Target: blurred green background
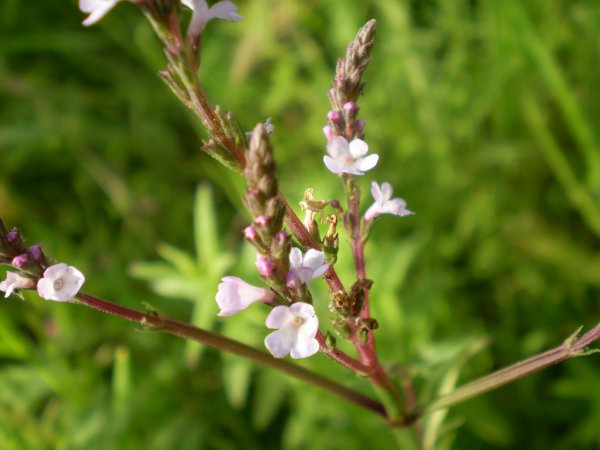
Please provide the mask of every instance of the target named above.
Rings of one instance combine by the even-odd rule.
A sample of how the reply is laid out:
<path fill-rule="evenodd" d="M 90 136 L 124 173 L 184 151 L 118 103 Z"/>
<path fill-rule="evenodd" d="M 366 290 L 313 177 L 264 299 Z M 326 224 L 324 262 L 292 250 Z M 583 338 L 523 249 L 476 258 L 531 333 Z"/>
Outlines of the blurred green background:
<path fill-rule="evenodd" d="M 600 4 L 597 0 L 411 1 L 341 1 L 251 0 L 238 3 L 244 22 L 211 21 L 204 35 L 201 76 L 211 101 L 233 111 L 245 130 L 271 116 L 277 128 L 274 140 L 282 189 L 295 206 L 308 186 L 321 198 L 341 198 L 341 183 L 322 166 L 325 143 L 321 130 L 329 106 L 326 97 L 336 60 L 359 27 L 370 18 L 378 19 L 378 37 L 361 107 L 371 151 L 381 154 L 381 164 L 360 180 L 368 206 L 370 180 L 389 181 L 417 215 L 406 218 L 383 217 L 375 226 L 368 248 L 368 274 L 375 280 L 372 312 L 381 325 L 376 335 L 382 359 L 396 376 L 407 371 L 414 376 L 423 402 L 455 382 L 461 383 L 560 343 L 580 325 L 591 327 L 600 320 L 600 136 Z M 155 74 L 165 66 L 162 51 L 146 20 L 132 4 L 121 4 L 96 26 L 85 30 L 76 2 L 4 0 L 0 4 L 0 216 L 57 260 L 75 265 L 87 275 L 86 291 L 140 309 L 142 300 L 169 314 L 262 347 L 265 311 L 258 307 L 226 320 L 215 318 L 214 296 L 220 275 L 233 274 L 258 284 L 251 248 L 242 242 L 240 231 L 249 219 L 241 210 L 242 181 L 198 150 L 205 132 Z M 378 418 L 322 392 L 243 361 L 73 305 L 41 301 L 30 294 L 23 303 L 14 298 L 0 303 L 0 449 L 343 449 L 394 448 L 394 437 Z M 597 356 L 572 360 L 454 408 L 428 422 L 430 449 L 600 449 L 600 364 Z M 370 394 L 369 386 L 319 355 L 301 363 Z M 322 325 L 327 326 L 324 288 L 315 286 Z M 353 279 L 347 253 L 338 267 L 347 284 Z"/>

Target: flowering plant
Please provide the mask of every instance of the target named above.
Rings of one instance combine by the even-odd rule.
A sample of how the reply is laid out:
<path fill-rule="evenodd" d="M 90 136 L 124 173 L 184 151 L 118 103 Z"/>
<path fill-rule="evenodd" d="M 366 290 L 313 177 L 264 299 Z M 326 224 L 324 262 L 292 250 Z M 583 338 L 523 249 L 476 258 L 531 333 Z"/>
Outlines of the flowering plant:
<path fill-rule="evenodd" d="M 103 312 L 141 323 L 147 327 L 201 342 L 275 368 L 326 390 L 375 413 L 415 445 L 422 445 L 421 424 L 431 413 L 475 396 L 562 360 L 583 354 L 588 345 L 598 338 L 598 326 L 579 338 L 574 334 L 560 347 L 475 381 L 427 403 L 421 403 L 413 398 L 415 387 L 410 377 L 400 379 L 381 364 L 375 345 L 377 322 L 370 310 L 372 280 L 367 277 L 365 246 L 375 219 L 384 213 L 401 217 L 413 215 L 402 198 L 392 198 L 391 184 L 371 182 L 374 203 L 365 210 L 362 200 L 359 177 L 367 178 L 380 161 L 380 154 L 370 152 L 365 133 L 366 122 L 358 117 L 358 102 L 363 89 L 363 74 L 371 57 L 376 23 L 370 20 L 358 33 L 338 63 L 332 87 L 328 93 L 331 106 L 324 129 L 323 168 L 340 178 L 345 202 L 315 199 L 309 186 L 301 205 L 305 218 L 301 220 L 282 193 L 276 171 L 274 151 L 271 143 L 272 123 L 258 123 L 249 135 L 243 133 L 231 113 L 224 113 L 210 104 L 196 73 L 200 65 L 200 43 L 209 20 L 219 18 L 235 22 L 242 18 L 232 2 L 219 2 L 210 7 L 203 1 L 181 1 L 192 12 L 189 21 L 182 22 L 183 9 L 178 1 L 158 0 L 132 0 L 145 12 L 164 45 L 169 65 L 160 75 L 179 99 L 194 112 L 210 134 L 202 149 L 242 177 L 247 185 L 243 199 L 252 221 L 244 225 L 243 235 L 255 251 L 257 272 L 264 282 L 262 287 L 253 286 L 234 276 L 225 276 L 215 291 L 220 316 L 230 316 L 251 309 L 264 309 L 264 344 L 270 354 L 210 332 L 183 324 L 153 311 L 139 312 L 80 292 L 85 278 L 79 270 L 64 263 L 55 264 L 36 246 L 25 246 L 20 231 L 0 227 L 0 258 L 12 268 L 0 286 L 7 297 L 36 286 L 40 298 L 83 304 Z M 369 381 L 374 388 L 377 399 L 286 361 L 288 353 L 293 359 L 313 357 L 319 351 L 330 359 Z M 352 282 L 343 283 L 336 269 L 340 250 L 339 233 L 349 241 L 355 272 Z M 91 14 L 84 21 L 85 26 L 95 24 L 120 2 L 110 0 L 82 1 L 81 11 Z M 327 285 L 328 297 L 317 297 L 311 288 L 321 280 Z"/>

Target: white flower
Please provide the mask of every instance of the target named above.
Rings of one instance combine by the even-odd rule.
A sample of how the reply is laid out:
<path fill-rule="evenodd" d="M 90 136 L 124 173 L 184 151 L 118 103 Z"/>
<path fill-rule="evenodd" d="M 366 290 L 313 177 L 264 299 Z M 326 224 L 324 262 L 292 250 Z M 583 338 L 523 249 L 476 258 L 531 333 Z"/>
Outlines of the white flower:
<path fill-rule="evenodd" d="M 0 291 L 5 292 L 5 298 L 7 298 L 11 295 L 14 290 L 21 289 L 33 288 L 35 285 L 34 281 L 28 278 L 23 277 L 13 272 L 7 272 L 5 281 L 0 282 Z"/>
<path fill-rule="evenodd" d="M 89 16 L 82 22 L 84 26 L 89 26 L 95 24 L 107 14 L 120 0 L 79 0 L 79 7 L 81 11 L 85 13 L 89 13 Z"/>
<path fill-rule="evenodd" d="M 181 0 L 184 5 L 193 10 L 192 18 L 189 25 L 188 33 L 193 36 L 198 36 L 203 30 L 207 22 L 214 18 L 219 18 L 235 22 L 244 18 L 237 13 L 237 6 L 230 1 L 220 1 L 216 3 L 209 8 L 205 0 Z"/>
<path fill-rule="evenodd" d="M 43 277 L 38 281 L 37 288 L 38 294 L 43 298 L 47 300 L 62 301 L 70 301 L 79 291 L 85 280 L 84 275 L 77 269 L 64 263 L 60 263 L 49 267 L 44 272 Z"/>
<path fill-rule="evenodd" d="M 254 302 L 272 303 L 276 298 L 276 294 L 270 290 L 253 286 L 247 283 L 243 280 L 237 277 L 228 276 L 222 278 L 221 282 L 218 286 L 218 291 L 216 295 L 216 300 L 220 308 L 219 316 L 229 316 L 237 313 L 245 309 Z"/>
<path fill-rule="evenodd" d="M 325 263 L 325 254 L 322 252 L 314 249 L 310 249 L 303 255 L 300 249 L 296 247 L 293 247 L 290 252 L 289 258 L 290 262 L 290 275 L 299 279 L 301 283 L 307 283 L 313 279 L 318 277 L 325 273 L 329 267 L 329 264 Z"/>
<path fill-rule="evenodd" d="M 274 357 L 281 358 L 285 356 L 289 353 L 293 359 L 304 358 L 313 355 L 319 350 L 319 343 L 315 337 L 318 329 L 318 319 L 315 314 L 313 306 L 307 303 L 298 302 L 289 307 L 285 306 L 277 306 L 271 311 L 266 320 L 266 326 L 277 330 L 267 336 L 264 341 L 265 345 Z"/>
<path fill-rule="evenodd" d="M 371 192 L 376 202 L 371 206 L 367 210 L 364 217 L 366 221 L 370 221 L 377 217 L 378 215 L 387 213 L 399 216 L 405 216 L 415 214 L 406 208 L 406 202 L 400 198 L 391 199 L 392 193 L 392 188 L 389 183 L 385 182 L 380 187 L 376 182 L 372 182 Z"/>
<path fill-rule="evenodd" d="M 365 156 L 368 151 L 368 147 L 367 143 L 360 139 L 353 139 L 349 144 L 343 136 L 337 136 L 328 141 L 327 148 L 328 155 L 324 156 L 324 162 L 327 168 L 332 172 L 337 174 L 346 173 L 357 175 L 362 175 L 367 171 L 373 168 L 377 164 L 379 156 L 376 154 Z"/>

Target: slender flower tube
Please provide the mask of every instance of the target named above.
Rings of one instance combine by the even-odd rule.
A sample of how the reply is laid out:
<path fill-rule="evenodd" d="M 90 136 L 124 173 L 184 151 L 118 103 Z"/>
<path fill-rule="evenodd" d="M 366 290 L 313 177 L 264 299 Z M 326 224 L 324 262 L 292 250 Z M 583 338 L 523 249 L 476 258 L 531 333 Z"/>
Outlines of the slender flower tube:
<path fill-rule="evenodd" d="M 0 291 L 5 292 L 5 298 L 8 298 L 15 290 L 22 289 L 26 289 L 33 288 L 35 285 L 34 281 L 28 278 L 23 277 L 16 273 L 12 272 L 6 272 L 6 280 L 0 282 Z"/>
<path fill-rule="evenodd" d="M 391 198 L 393 191 L 392 187 L 389 183 L 385 182 L 380 187 L 376 182 L 372 182 L 371 192 L 375 200 L 374 204 L 370 206 L 366 212 L 364 217 L 366 221 L 371 221 L 381 214 L 390 214 L 400 216 L 405 216 L 415 214 L 406 208 L 406 202 L 400 198 Z"/>
<path fill-rule="evenodd" d="M 233 315 L 245 309 L 253 303 L 257 302 L 270 303 L 276 300 L 277 296 L 273 291 L 266 289 L 253 286 L 247 283 L 238 277 L 227 276 L 222 278 L 221 282 L 218 286 L 218 291 L 216 295 L 216 300 L 221 310 L 217 316 L 228 316 Z"/>
<path fill-rule="evenodd" d="M 85 281 L 84 275 L 77 269 L 64 263 L 60 263 L 49 267 L 45 270 L 42 278 L 38 281 L 37 288 L 38 294 L 43 298 L 47 300 L 60 301 L 70 301 L 77 293 Z"/>
<path fill-rule="evenodd" d="M 289 258 L 290 264 L 290 271 L 288 275 L 288 281 L 297 279 L 303 284 L 310 282 L 311 280 L 324 274 L 329 267 L 329 264 L 325 263 L 325 254 L 322 252 L 314 249 L 310 249 L 303 255 L 300 249 L 296 247 L 291 249 Z"/>
<path fill-rule="evenodd" d="M 324 162 L 327 168 L 332 172 L 336 174 L 346 173 L 356 175 L 362 175 L 367 171 L 373 168 L 377 164 L 379 157 L 376 153 L 366 156 L 368 149 L 367 143 L 360 139 L 354 139 L 349 143 L 343 136 L 337 136 L 328 141 L 327 148 L 328 155 L 324 156 Z"/>
<path fill-rule="evenodd" d="M 120 0 L 79 0 L 79 7 L 82 12 L 90 14 L 83 22 L 82 22 L 84 26 L 90 26 L 96 23 L 104 17 Z"/>
<path fill-rule="evenodd" d="M 265 338 L 265 345 L 274 357 L 278 358 L 282 358 L 288 354 L 294 359 L 305 358 L 314 354 L 319 351 L 319 345 L 316 336 L 318 328 L 318 319 L 315 314 L 313 306 L 307 303 L 298 302 L 290 306 L 277 306 L 271 311 L 266 320 L 266 325 L 268 328 L 277 329 Z"/>
<path fill-rule="evenodd" d="M 192 36 L 199 36 L 202 32 L 207 22 L 215 18 L 219 18 L 235 22 L 244 18 L 237 13 L 237 6 L 230 1 L 220 1 L 209 7 L 208 6 L 205 0 L 181 0 L 184 5 L 192 9 L 193 13 L 188 30 L 188 34 Z"/>

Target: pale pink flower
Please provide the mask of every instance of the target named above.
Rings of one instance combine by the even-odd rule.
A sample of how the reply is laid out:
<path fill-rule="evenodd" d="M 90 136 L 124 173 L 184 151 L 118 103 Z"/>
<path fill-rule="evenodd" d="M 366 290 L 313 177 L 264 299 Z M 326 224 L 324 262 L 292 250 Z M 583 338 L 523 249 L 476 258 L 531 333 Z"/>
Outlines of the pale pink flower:
<path fill-rule="evenodd" d="M 303 255 L 300 249 L 296 247 L 293 247 L 290 252 L 289 258 L 290 264 L 290 271 L 288 277 L 289 280 L 297 278 L 302 284 L 307 283 L 325 273 L 329 267 L 329 264 L 325 263 L 325 254 L 322 252 L 315 249 L 310 249 Z"/>
<path fill-rule="evenodd" d="M 90 26 L 96 23 L 104 17 L 120 0 L 79 0 L 79 7 L 82 12 L 90 14 L 83 22 L 82 22 L 84 26 Z"/>
<path fill-rule="evenodd" d="M 78 292 L 85 281 L 84 275 L 77 269 L 64 263 L 60 263 L 49 267 L 45 270 L 42 278 L 38 281 L 37 288 L 39 296 L 47 300 L 60 301 L 70 301 Z"/>
<path fill-rule="evenodd" d="M 367 222 L 372 220 L 381 214 L 390 214 L 400 216 L 405 216 L 415 214 L 406 208 L 406 202 L 400 198 L 391 198 L 393 191 L 392 187 L 389 183 L 385 182 L 380 187 L 376 182 L 372 182 L 371 192 L 376 202 L 371 206 L 367 210 L 364 217 Z"/>
<path fill-rule="evenodd" d="M 253 303 L 258 302 L 271 303 L 278 297 L 272 290 L 257 287 L 250 285 L 240 278 L 231 276 L 227 276 L 222 278 L 221 282 L 218 286 L 218 291 L 216 295 L 216 300 L 220 308 L 219 316 L 229 316 L 237 313 L 245 309 Z"/>
<path fill-rule="evenodd" d="M 6 272 L 6 280 L 0 282 L 0 291 L 5 292 L 5 298 L 8 298 L 15 290 L 22 289 L 27 289 L 32 288 L 36 285 L 33 280 L 25 277 L 23 277 L 16 273 L 12 272 Z"/>
<path fill-rule="evenodd" d="M 337 136 L 328 141 L 327 147 L 327 151 L 329 155 L 324 156 L 324 162 L 327 168 L 332 172 L 336 174 L 346 173 L 356 175 L 362 175 L 367 171 L 373 168 L 377 164 L 379 157 L 376 153 L 366 156 L 368 149 L 367 143 L 360 139 L 354 139 L 349 143 L 343 136 Z"/>
<path fill-rule="evenodd" d="M 192 18 L 189 25 L 188 34 L 192 36 L 197 36 L 201 34 L 207 22 L 215 18 L 225 19 L 234 22 L 241 20 L 244 17 L 237 13 L 237 6 L 230 1 L 220 1 L 209 7 L 208 6 L 205 0 L 181 0 L 184 5 L 193 10 Z"/>
<path fill-rule="evenodd" d="M 313 306 L 307 303 L 298 302 L 290 306 L 277 306 L 271 311 L 266 320 L 266 325 L 268 328 L 277 329 L 266 337 L 264 343 L 273 356 L 277 358 L 282 358 L 288 354 L 294 359 L 305 358 L 314 354 L 319 351 L 319 344 L 315 336 L 318 329 L 318 319 L 315 314 Z"/>

